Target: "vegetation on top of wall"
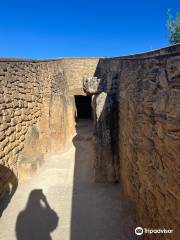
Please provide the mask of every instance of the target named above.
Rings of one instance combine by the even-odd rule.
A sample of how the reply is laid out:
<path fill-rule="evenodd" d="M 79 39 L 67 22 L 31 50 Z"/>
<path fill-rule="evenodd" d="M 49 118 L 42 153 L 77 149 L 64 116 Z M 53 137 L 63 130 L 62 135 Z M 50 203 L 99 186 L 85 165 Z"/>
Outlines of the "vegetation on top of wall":
<path fill-rule="evenodd" d="M 168 10 L 168 14 L 169 18 L 167 21 L 167 26 L 169 30 L 169 38 L 170 44 L 173 44 L 180 43 L 180 12 L 177 12 L 176 14 L 176 18 L 172 17 L 174 16 L 172 15 L 170 10 Z"/>

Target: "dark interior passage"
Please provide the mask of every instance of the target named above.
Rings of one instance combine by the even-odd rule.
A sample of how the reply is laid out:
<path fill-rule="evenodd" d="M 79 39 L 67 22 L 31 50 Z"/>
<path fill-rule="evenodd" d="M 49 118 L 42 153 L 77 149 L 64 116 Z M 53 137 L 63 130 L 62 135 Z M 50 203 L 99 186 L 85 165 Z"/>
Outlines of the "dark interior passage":
<path fill-rule="evenodd" d="M 75 101 L 77 112 L 76 116 L 78 120 L 80 118 L 84 118 L 86 119 L 91 118 L 91 96 L 81 96 L 77 95 L 79 96 L 75 96 Z"/>

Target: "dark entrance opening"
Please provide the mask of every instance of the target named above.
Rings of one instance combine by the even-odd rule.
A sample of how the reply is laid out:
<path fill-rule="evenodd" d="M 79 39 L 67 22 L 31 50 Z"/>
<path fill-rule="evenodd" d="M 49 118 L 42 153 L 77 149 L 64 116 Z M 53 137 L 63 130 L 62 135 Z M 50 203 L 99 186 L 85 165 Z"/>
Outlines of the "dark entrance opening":
<path fill-rule="evenodd" d="M 76 118 L 79 119 L 81 118 L 86 119 L 90 119 L 91 117 L 91 96 L 81 96 L 77 95 L 76 97 L 75 95 L 75 101 L 77 113 L 76 114 Z"/>

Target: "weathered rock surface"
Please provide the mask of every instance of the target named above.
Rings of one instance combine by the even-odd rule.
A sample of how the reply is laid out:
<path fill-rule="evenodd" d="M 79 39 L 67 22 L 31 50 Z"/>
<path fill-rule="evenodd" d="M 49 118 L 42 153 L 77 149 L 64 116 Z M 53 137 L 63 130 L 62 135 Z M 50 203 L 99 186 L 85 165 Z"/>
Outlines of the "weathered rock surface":
<path fill-rule="evenodd" d="M 118 138 L 117 131 L 118 133 L 117 126 L 118 121 L 117 114 L 117 103 L 116 94 L 112 90 L 107 88 L 107 83 L 106 79 L 101 79 L 96 77 L 92 77 L 94 78 L 85 79 L 83 84 L 85 92 L 90 95 L 94 95 L 92 102 L 93 113 L 94 127 L 93 133 L 95 156 L 94 165 L 94 169 L 95 181 L 100 182 L 115 182 L 119 180 L 119 171 L 118 150 L 118 141 L 117 136 Z"/>
<path fill-rule="evenodd" d="M 0 219 L 1 217 L 3 212 L 8 206 L 8 205 L 16 190 L 18 185 L 18 180 L 15 174 L 8 168 L 4 166 L 0 165 L 0 204 L 1 202 L 0 209 Z"/>
<path fill-rule="evenodd" d="M 178 239 L 180 221 L 179 223 L 178 212 L 180 208 L 179 182 L 180 152 L 180 140 L 179 136 L 180 128 L 180 90 L 179 86 L 180 66 L 180 46 L 178 45 L 173 48 L 167 49 L 161 52 L 155 52 L 151 54 L 123 58 L 105 59 L 99 61 L 97 75 L 98 78 L 104 78 L 107 83 L 107 91 L 112 92 L 113 86 L 117 86 L 117 95 L 116 99 L 118 102 L 118 127 L 119 159 L 121 183 L 125 191 L 135 205 L 137 213 L 137 221 L 140 226 L 153 229 L 160 228 L 174 229 L 174 234 L 158 235 L 153 235 L 153 239 Z M 95 112 L 97 116 L 101 116 L 99 122 L 96 118 L 96 132 L 102 133 L 100 139 L 106 139 L 103 134 L 108 130 L 98 128 L 99 125 L 105 126 L 109 129 L 110 123 L 107 127 L 107 115 L 103 114 L 107 112 L 104 97 L 101 102 L 104 108 L 96 105 Z M 101 176 L 105 166 L 110 158 L 106 158 L 109 154 L 109 147 L 102 148 L 103 155 L 98 153 L 98 157 L 95 164 L 103 167 L 98 169 L 97 175 Z M 112 166 L 105 171 L 108 171 L 107 175 L 111 173 Z M 96 102 L 100 98 L 102 93 L 106 99 L 103 92 L 97 96 Z M 98 134 L 95 140 L 99 140 Z M 148 235 L 143 239 L 148 239 Z"/>
<path fill-rule="evenodd" d="M 97 78 L 97 77 L 94 77 L 90 78 L 84 79 L 83 83 L 83 87 L 84 91 L 88 94 L 96 94 L 101 93 L 104 89 L 105 91 L 105 86 L 104 82 L 100 79 Z"/>
<path fill-rule="evenodd" d="M 39 136 L 39 132 L 36 126 L 34 125 L 28 129 L 24 143 L 24 147 L 19 156 L 18 163 L 18 178 L 22 180 L 30 178 L 33 174 L 42 164 L 44 160 L 44 155 L 42 149 L 40 140 Z"/>

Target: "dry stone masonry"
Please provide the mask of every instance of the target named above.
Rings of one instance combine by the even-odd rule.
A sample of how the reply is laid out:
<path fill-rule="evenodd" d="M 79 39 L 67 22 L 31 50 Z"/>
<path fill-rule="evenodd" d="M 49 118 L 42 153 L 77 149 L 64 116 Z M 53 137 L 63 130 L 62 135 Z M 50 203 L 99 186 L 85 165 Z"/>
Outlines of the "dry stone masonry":
<path fill-rule="evenodd" d="M 93 138 L 95 157 L 94 162 L 94 177 L 97 182 L 120 182 L 124 190 L 136 209 L 137 222 L 140 226 L 148 228 L 163 228 L 174 229 L 174 235 L 154 235 L 152 239 L 178 239 L 180 222 L 178 216 L 180 208 L 179 174 L 180 138 L 180 44 L 174 46 L 147 53 L 124 57 L 110 58 L 72 58 L 40 61 L 9 59 L 0 59 L 0 196 L 2 197 L 5 191 L 9 190 L 9 184 L 13 185 L 13 191 L 9 194 L 10 198 L 17 187 L 18 181 L 30 177 L 45 160 L 46 155 L 62 148 L 71 141 L 75 133 L 75 114 L 76 110 L 74 98 L 75 95 L 88 95 L 92 96 L 93 123 L 94 127 Z"/>

